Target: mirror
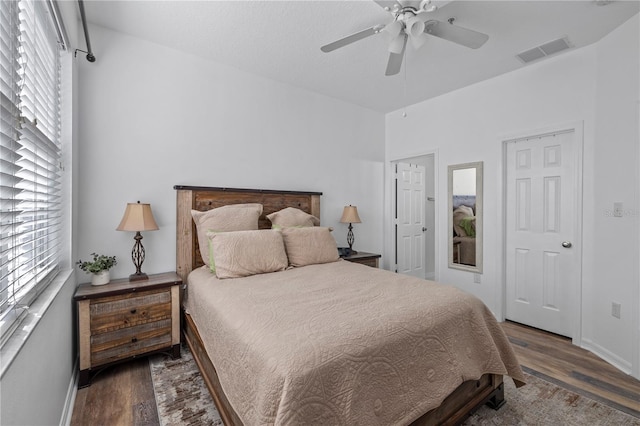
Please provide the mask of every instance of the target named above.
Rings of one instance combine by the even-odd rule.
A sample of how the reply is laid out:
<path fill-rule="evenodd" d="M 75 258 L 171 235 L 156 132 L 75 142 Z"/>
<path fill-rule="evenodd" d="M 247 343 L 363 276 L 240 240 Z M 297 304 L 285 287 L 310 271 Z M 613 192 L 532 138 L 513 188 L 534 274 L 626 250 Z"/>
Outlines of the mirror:
<path fill-rule="evenodd" d="M 449 227 L 448 236 L 449 267 L 472 272 L 482 273 L 482 250 L 483 244 L 482 213 L 483 197 L 482 193 L 483 171 L 483 162 L 478 162 L 448 166 L 448 173 Z"/>

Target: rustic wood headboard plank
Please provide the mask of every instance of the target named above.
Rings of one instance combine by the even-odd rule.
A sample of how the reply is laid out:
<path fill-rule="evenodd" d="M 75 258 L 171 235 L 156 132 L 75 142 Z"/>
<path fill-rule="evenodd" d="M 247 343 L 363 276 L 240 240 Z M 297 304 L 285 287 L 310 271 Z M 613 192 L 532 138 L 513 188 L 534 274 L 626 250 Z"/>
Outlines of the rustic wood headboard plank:
<path fill-rule="evenodd" d="M 320 200 L 321 192 L 308 192 L 226 188 L 177 185 L 173 187 L 177 192 L 176 270 L 186 284 L 188 275 L 192 270 L 203 265 L 199 250 L 196 230 L 191 215 L 191 210 L 205 211 L 231 204 L 258 203 L 263 204 L 263 213 L 259 220 L 259 229 L 267 229 L 271 227 L 270 221 L 265 217 L 269 214 L 287 207 L 294 207 L 320 218 Z"/>

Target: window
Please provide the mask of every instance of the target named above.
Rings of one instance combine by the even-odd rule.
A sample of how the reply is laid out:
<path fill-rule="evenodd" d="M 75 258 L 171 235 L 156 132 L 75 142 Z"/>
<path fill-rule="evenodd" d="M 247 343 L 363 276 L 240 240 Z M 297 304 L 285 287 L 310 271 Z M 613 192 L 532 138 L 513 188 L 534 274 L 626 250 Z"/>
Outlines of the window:
<path fill-rule="evenodd" d="M 60 56 L 62 48 L 58 40 L 58 32 L 53 15 L 53 5 L 49 2 L 26 0 L 2 0 L 0 13 L 1 39 L 0 67 L 1 111 L 0 130 L 0 312 L 1 337 L 5 338 L 26 311 L 25 309 L 52 280 L 58 270 L 61 235 L 61 213 L 60 194 L 61 190 L 60 107 Z"/>

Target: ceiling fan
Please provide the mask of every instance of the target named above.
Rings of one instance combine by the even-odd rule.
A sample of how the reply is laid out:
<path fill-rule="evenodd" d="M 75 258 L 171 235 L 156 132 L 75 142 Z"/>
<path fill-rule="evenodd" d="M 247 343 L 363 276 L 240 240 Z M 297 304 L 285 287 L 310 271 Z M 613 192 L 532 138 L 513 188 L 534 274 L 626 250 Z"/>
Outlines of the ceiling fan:
<path fill-rule="evenodd" d="M 474 49 L 479 48 L 488 40 L 489 36 L 479 32 L 453 25 L 454 18 L 449 18 L 446 23 L 434 19 L 430 19 L 429 14 L 437 9 L 437 5 L 431 4 L 432 0 L 412 1 L 382 0 L 373 0 L 393 16 L 393 21 L 388 24 L 379 24 L 343 38 L 321 47 L 322 52 L 327 53 L 381 32 L 387 35 L 390 40 L 388 49 L 390 53 L 385 75 L 390 76 L 396 74 L 400 71 L 408 39 L 416 50 L 431 36 L 437 37 Z"/>

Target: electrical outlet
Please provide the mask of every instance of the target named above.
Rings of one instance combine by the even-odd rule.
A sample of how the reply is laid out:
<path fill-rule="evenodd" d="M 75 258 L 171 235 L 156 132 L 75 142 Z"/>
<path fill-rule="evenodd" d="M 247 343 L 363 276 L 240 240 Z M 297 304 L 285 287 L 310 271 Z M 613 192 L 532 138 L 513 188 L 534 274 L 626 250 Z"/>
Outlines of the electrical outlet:
<path fill-rule="evenodd" d="M 479 284 L 481 283 L 481 274 L 475 273 L 474 274 L 474 283 Z"/>
<path fill-rule="evenodd" d="M 612 302 L 612 316 L 619 319 L 621 318 L 621 304 L 616 302 Z"/>

